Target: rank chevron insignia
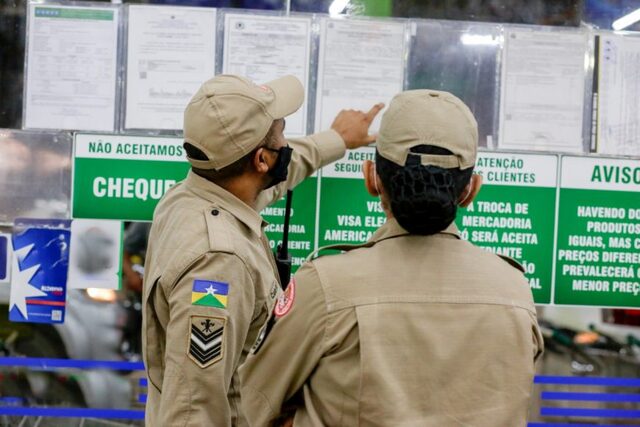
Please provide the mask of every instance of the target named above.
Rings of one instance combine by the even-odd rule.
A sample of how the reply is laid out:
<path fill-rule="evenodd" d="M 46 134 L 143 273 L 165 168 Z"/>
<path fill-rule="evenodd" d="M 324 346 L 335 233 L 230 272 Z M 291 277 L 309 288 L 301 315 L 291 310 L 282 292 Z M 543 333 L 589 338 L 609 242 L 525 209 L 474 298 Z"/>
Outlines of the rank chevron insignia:
<path fill-rule="evenodd" d="M 223 344 L 225 320 L 222 318 L 202 316 L 191 316 L 190 327 L 189 356 L 196 364 L 202 368 L 206 368 L 222 358 L 223 354 Z"/>

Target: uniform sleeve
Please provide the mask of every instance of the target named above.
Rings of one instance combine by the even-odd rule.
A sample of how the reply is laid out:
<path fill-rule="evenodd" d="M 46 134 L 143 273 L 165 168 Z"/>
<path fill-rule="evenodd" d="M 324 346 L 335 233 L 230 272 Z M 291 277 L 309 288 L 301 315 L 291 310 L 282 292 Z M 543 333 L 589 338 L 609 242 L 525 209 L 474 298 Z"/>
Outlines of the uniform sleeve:
<path fill-rule="evenodd" d="M 337 132 L 330 130 L 303 138 L 288 140 L 290 147 L 293 148 L 292 159 L 288 171 L 288 176 L 287 181 L 266 190 L 259 195 L 256 207 L 260 210 L 269 205 L 275 202 L 285 195 L 287 189 L 292 189 L 307 177 L 313 174 L 316 170 L 341 158 L 344 156 L 346 149 L 344 142 Z"/>
<path fill-rule="evenodd" d="M 224 253 L 208 253 L 188 269 L 170 290 L 164 289 L 169 307 L 169 319 L 166 332 L 166 345 L 159 419 L 162 426 L 198 426 L 211 425 L 220 426 L 229 425 L 238 408 L 231 408 L 227 395 L 238 391 L 231 390 L 233 374 L 238 364 L 254 312 L 255 300 L 254 284 L 243 262 L 235 255 Z"/>
<path fill-rule="evenodd" d="M 290 310 L 278 317 L 261 347 L 255 352 L 249 355 L 240 370 L 240 375 L 242 386 L 242 409 L 251 426 L 269 426 L 281 413 L 283 406 L 305 383 L 324 353 L 327 312 L 325 299 L 316 270 L 310 262 L 298 271 L 286 291 L 276 305 L 275 314 L 287 310 L 287 296 L 293 300 Z M 293 296 L 291 289 L 293 285 Z"/>

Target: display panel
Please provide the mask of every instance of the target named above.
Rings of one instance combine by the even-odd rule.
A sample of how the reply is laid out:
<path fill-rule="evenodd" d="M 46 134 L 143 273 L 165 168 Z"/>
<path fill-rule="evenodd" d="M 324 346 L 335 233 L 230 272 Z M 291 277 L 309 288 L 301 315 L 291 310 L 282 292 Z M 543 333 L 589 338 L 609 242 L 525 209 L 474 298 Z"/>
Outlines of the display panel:
<path fill-rule="evenodd" d="M 391 21 L 373 20 L 347 20 L 322 18 L 320 22 L 320 43 L 318 65 L 318 77 L 316 99 L 315 130 L 319 131 L 329 129 L 333 120 L 341 109 L 355 109 L 367 111 L 374 105 L 380 102 L 388 104 L 392 97 L 403 90 L 406 44 L 406 24 Z M 371 129 L 374 133 L 379 127 L 381 114 L 372 123 Z"/>
<path fill-rule="evenodd" d="M 640 156 L 640 107 L 638 103 L 640 96 L 640 37 L 607 34 L 596 37 L 598 60 L 597 87 L 596 119 L 597 125 L 597 151 L 606 154 L 629 155 Z"/>
<path fill-rule="evenodd" d="M 0 224 L 13 224 L 15 218 L 20 217 L 61 219 L 69 218 L 70 210 L 72 149 L 72 136 L 64 132 L 43 132 L 0 129 Z"/>
<path fill-rule="evenodd" d="M 472 111 L 478 123 L 479 139 L 480 146 L 491 146 L 495 143 L 497 117 L 496 113 L 499 101 L 499 69 L 498 62 L 501 46 L 501 26 L 493 24 L 422 20 L 413 20 L 411 23 L 413 36 L 407 68 L 407 89 L 433 89 L 451 92 L 462 100 Z"/>
<path fill-rule="evenodd" d="M 307 123 L 311 58 L 311 18 L 239 14 L 225 14 L 225 23 L 223 73 L 245 76 L 256 83 L 261 84 L 285 75 L 293 75 L 299 79 L 306 91 L 305 101 L 299 110 L 286 118 L 285 136 L 290 137 L 298 137 L 306 135 Z"/>
<path fill-rule="evenodd" d="M 115 130 L 117 91 L 118 42 L 120 8 L 112 7 L 47 5 L 31 3 L 28 7 L 28 23 L 24 107 L 24 128 L 105 131 Z"/>
<path fill-rule="evenodd" d="M 68 289 L 75 289 L 99 288 L 104 289 L 121 289 L 123 248 L 123 223 L 119 221 L 101 220 L 75 219 L 71 224 L 70 248 L 68 276 Z"/>
<path fill-rule="evenodd" d="M 500 136 L 499 147 L 506 149 L 529 149 L 568 152 L 584 152 L 583 125 L 585 91 L 587 74 L 588 34 L 584 31 L 546 31 L 527 28 L 510 28 L 505 29 L 504 50 L 502 65 L 502 81 L 500 111 Z"/>
<path fill-rule="evenodd" d="M 216 9 L 166 6 L 144 6 L 130 5 L 128 11 L 127 65 L 125 129 L 182 130 L 184 109 L 203 82 L 213 77 L 215 73 L 216 31 Z"/>

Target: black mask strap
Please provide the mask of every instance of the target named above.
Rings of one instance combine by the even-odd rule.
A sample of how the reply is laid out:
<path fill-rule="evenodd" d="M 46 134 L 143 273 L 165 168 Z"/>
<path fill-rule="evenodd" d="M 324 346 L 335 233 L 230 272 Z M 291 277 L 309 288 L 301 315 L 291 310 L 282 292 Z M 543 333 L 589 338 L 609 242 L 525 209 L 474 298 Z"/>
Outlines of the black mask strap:
<path fill-rule="evenodd" d="M 288 167 L 291 160 L 293 149 L 288 146 L 284 146 L 279 149 L 274 149 L 267 147 L 263 147 L 266 149 L 274 152 L 278 152 L 278 156 L 274 165 L 268 172 L 268 173 L 273 179 L 265 189 L 272 187 L 286 180 L 288 175 Z"/>

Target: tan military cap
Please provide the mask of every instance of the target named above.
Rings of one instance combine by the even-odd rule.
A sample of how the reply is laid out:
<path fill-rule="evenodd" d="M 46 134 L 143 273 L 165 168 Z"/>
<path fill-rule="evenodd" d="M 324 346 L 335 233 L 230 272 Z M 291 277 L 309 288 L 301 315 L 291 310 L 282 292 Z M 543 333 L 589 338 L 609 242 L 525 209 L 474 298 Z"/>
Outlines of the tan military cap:
<path fill-rule="evenodd" d="M 447 92 L 423 89 L 402 92 L 393 98 L 388 109 L 383 116 L 377 141 L 377 151 L 385 158 L 401 166 L 405 165 L 409 155 L 420 157 L 421 164 L 438 166 L 444 168 L 455 168 L 466 169 L 474 165 L 476 160 L 478 136 L 477 123 L 472 113 L 460 99 Z M 432 145 L 447 149 L 453 153 L 452 155 L 439 155 L 410 153 L 410 149 L 418 145 Z"/>
<path fill-rule="evenodd" d="M 220 169 L 233 163 L 256 148 L 267 134 L 274 121 L 288 116 L 300 108 L 304 99 L 304 88 L 298 79 L 292 76 L 286 76 L 261 85 L 256 84 L 247 79 L 232 75 L 219 75 L 205 82 L 195 94 L 185 109 L 184 118 L 184 140 L 203 151 L 210 160 L 199 160 L 188 158 L 189 162 L 194 166 L 201 169 Z"/>

